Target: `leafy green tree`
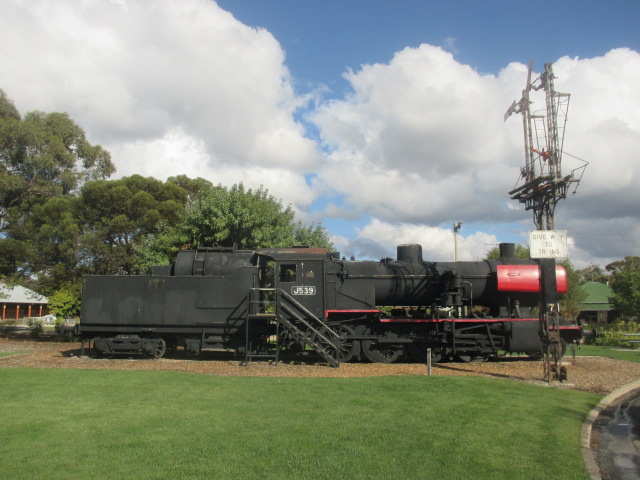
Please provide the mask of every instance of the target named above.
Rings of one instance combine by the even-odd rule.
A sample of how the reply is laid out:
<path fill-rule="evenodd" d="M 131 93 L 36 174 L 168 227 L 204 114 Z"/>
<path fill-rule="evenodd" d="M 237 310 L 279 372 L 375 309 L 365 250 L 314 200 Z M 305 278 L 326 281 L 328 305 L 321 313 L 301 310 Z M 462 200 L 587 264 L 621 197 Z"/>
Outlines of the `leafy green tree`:
<path fill-rule="evenodd" d="M 0 119 L 9 119 L 20 120 L 20 114 L 12 100 L 9 99 L 4 91 L 0 89 Z"/>
<path fill-rule="evenodd" d="M 35 218 L 45 215 L 40 209 L 50 200 L 72 196 L 83 183 L 89 180 L 108 177 L 115 170 L 108 152 L 98 145 L 93 145 L 87 141 L 84 131 L 64 113 L 29 112 L 22 117 L 11 100 L 0 89 L 0 276 L 7 277 L 33 288 L 33 275 L 44 262 L 43 258 L 50 257 L 49 265 L 59 268 L 56 258 L 51 257 L 50 253 L 40 255 L 36 249 L 37 236 L 44 240 L 49 232 L 34 229 Z M 67 223 L 56 225 L 56 219 L 49 219 L 48 224 L 57 228 L 59 236 Z M 49 242 L 40 242 L 40 247 L 50 248 L 57 241 L 54 235 Z M 69 217 L 60 213 L 58 219 L 62 217 L 67 221 Z M 46 211 L 57 210 L 49 206 Z M 58 205 L 57 211 L 64 207 Z"/>
<path fill-rule="evenodd" d="M 148 235 L 136 246 L 140 263 L 138 267 L 144 269 L 152 265 L 167 264 L 174 258 L 177 251 L 186 248 L 194 248 L 200 245 L 210 245 L 235 246 L 239 249 L 248 249 L 282 247 L 288 247 L 296 244 L 331 249 L 330 235 L 325 228 L 317 224 L 307 226 L 295 221 L 295 215 L 291 208 L 269 194 L 267 190 L 261 187 L 257 189 L 245 189 L 242 183 L 228 188 L 219 185 L 201 189 L 187 204 L 183 215 L 177 225 L 165 224 L 161 232 Z"/>
<path fill-rule="evenodd" d="M 559 295 L 560 311 L 561 316 L 574 321 L 578 316 L 581 310 L 581 305 L 587 299 L 587 294 L 580 286 L 580 282 L 581 276 L 573 267 L 572 263 L 568 259 L 557 263 L 565 268 L 567 275 L 567 292 Z"/>
<path fill-rule="evenodd" d="M 191 200 L 195 198 L 200 191 L 211 189 L 214 185 L 209 181 L 200 177 L 192 179 L 187 176 L 183 174 L 177 176 L 169 177 L 167 181 L 173 183 L 187 191 L 188 198 Z"/>
<path fill-rule="evenodd" d="M 81 252 L 83 252 L 82 237 L 82 225 L 80 215 L 80 202 L 78 197 L 67 195 L 50 199 L 44 203 L 35 206 L 25 222 L 25 226 L 29 233 L 21 236 L 27 240 L 27 261 L 23 267 L 23 271 L 31 278 L 37 278 L 38 282 L 37 290 L 49 296 L 64 284 L 79 284 L 81 277 L 85 271 Z"/>
<path fill-rule="evenodd" d="M 68 194 L 74 191 L 85 181 L 107 177 L 116 171 L 108 152 L 99 145 L 93 145 L 87 141 L 84 131 L 64 113 L 45 113 L 37 111 L 29 112 L 22 118 L 11 100 L 0 89 L 0 226 L 5 227 L 8 221 L 18 221 L 21 217 L 20 213 L 29 212 L 33 205 L 45 199 Z M 14 214 L 9 218 L 12 209 Z"/>
<path fill-rule="evenodd" d="M 182 188 L 171 182 L 164 183 L 155 179 L 134 175 L 117 180 L 110 181 L 102 180 L 87 183 L 82 189 L 79 197 L 82 234 L 81 243 L 85 253 L 81 259 L 85 266 L 85 270 L 97 274 L 139 274 L 136 246 L 147 236 L 157 234 L 163 227 L 176 224 L 183 213 L 187 192 Z"/>
<path fill-rule="evenodd" d="M 304 245 L 319 248 L 325 248 L 328 250 L 332 250 L 333 246 L 330 239 L 330 233 L 325 227 L 319 224 L 304 225 L 300 222 L 297 222 L 294 227 L 294 231 L 293 233 L 295 245 Z"/>
<path fill-rule="evenodd" d="M 521 259 L 530 260 L 529 250 L 528 248 L 520 244 L 515 244 L 515 257 Z M 488 251 L 485 255 L 485 259 L 500 259 L 500 251 L 499 246 L 495 246 Z"/>
<path fill-rule="evenodd" d="M 600 266 L 595 265 L 591 265 L 583 269 L 577 271 L 580 277 L 580 285 L 588 282 L 597 282 L 605 284 L 608 284 L 610 277 Z"/>
<path fill-rule="evenodd" d="M 220 185 L 200 192 L 194 200 L 187 205 L 184 221 L 178 226 L 186 241 L 193 246 L 205 244 L 235 245 L 239 249 L 264 248 L 294 244 L 292 226 L 295 214 L 289 206 L 284 207 L 281 202 L 270 195 L 267 190 L 261 187 L 255 190 L 244 188 L 243 184 L 237 184 L 227 189 Z"/>
<path fill-rule="evenodd" d="M 606 266 L 606 270 L 611 273 L 611 278 L 610 285 L 614 295 L 609 299 L 615 310 L 619 311 L 625 317 L 637 319 L 640 311 L 640 257 L 636 256 L 627 256 L 622 260 L 614 262 Z"/>
<path fill-rule="evenodd" d="M 33 206 L 29 215 L 25 215 L 23 221 L 13 226 L 12 233 L 22 241 L 17 242 L 13 239 L 5 243 L 6 249 L 15 248 L 17 253 L 3 260 L 7 269 L 16 268 L 18 259 L 22 259 L 19 265 L 25 284 L 36 279 L 36 284 L 29 286 L 49 297 L 62 289 L 78 293 L 83 274 L 141 274 L 135 246 L 148 235 L 157 233 L 166 224 L 175 224 L 183 211 L 188 192 L 172 183 L 136 175 L 117 180 L 100 180 L 87 182 L 81 189 L 79 196 L 67 195 L 52 198 Z"/>
<path fill-rule="evenodd" d="M 80 293 L 79 284 L 72 285 L 66 285 L 64 286 L 48 297 L 50 311 L 60 319 L 65 319 L 79 316 L 81 304 L 80 299 Z"/>
<path fill-rule="evenodd" d="M 28 244 L 11 238 L 0 238 L 0 278 L 4 278 L 13 275 L 17 272 L 23 270 L 26 263 Z"/>

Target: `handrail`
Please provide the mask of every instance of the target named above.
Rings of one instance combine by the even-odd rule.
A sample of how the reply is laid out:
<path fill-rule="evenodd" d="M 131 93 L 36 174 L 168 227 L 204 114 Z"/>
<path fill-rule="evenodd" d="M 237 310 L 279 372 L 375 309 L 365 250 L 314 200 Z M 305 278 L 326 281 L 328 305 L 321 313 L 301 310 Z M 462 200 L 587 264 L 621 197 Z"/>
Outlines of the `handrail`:
<path fill-rule="evenodd" d="M 332 340 L 328 338 L 321 332 L 315 328 L 305 319 L 289 308 L 285 304 L 281 307 L 288 312 L 296 318 L 296 319 L 307 327 L 325 343 L 330 346 L 336 350 L 339 348 L 335 346 Z M 327 328 L 325 324 L 315 317 L 316 320 Z M 327 331 L 331 331 L 329 328 Z"/>
<path fill-rule="evenodd" d="M 283 290 L 279 289 L 280 295 L 304 313 L 309 317 L 320 323 L 323 327 L 327 328 L 327 331 L 331 333 L 335 338 L 339 338 L 339 336 L 325 324 L 322 320 L 317 317 L 304 306 L 300 303 L 294 298 Z"/>
<path fill-rule="evenodd" d="M 297 338 L 313 348 L 317 353 L 335 367 L 340 366 L 337 358 L 340 351 L 340 336 L 320 319 L 294 298 L 281 289 L 260 287 L 262 288 L 252 288 L 247 296 L 248 305 L 247 312 L 246 343 L 246 357 L 249 358 L 249 325 L 251 318 L 263 314 L 256 310 L 256 305 L 267 303 L 275 303 L 274 319 L 292 333 Z M 273 292 L 276 297 L 272 300 L 255 300 L 255 292 Z M 332 349 L 333 354 L 326 349 Z"/>

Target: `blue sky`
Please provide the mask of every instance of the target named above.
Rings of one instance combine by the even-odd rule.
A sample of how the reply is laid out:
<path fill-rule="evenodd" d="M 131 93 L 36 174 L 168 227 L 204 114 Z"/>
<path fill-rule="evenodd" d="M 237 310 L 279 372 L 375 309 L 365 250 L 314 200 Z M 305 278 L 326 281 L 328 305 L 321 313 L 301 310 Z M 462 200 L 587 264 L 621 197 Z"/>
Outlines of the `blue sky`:
<path fill-rule="evenodd" d="M 462 259 L 477 259 L 499 241 L 525 242 L 533 220 L 507 193 L 515 186 L 523 160 L 521 119 L 502 120 L 507 107 L 522 94 L 529 58 L 534 59 L 534 75 L 539 74 L 545 62 L 553 62 L 557 90 L 572 93 L 564 150 L 590 163 L 577 194 L 558 204 L 556 228 L 569 230 L 571 259 L 576 265 L 601 264 L 640 253 L 640 166 L 637 155 L 640 144 L 640 1 L 548 1 L 425 1 L 183 0 L 179 1 L 109 0 L 7 0 L 0 4 L 0 86 L 23 113 L 32 110 L 68 112 L 94 142 L 109 148 L 120 176 L 139 174 L 163 179 L 181 173 L 227 185 L 242 182 L 249 187 L 265 186 L 275 196 L 292 205 L 301 221 L 323 223 L 331 231 L 336 247 L 347 255 L 370 258 L 395 255 L 395 244 L 422 243 L 426 259 L 447 260 L 453 257 L 452 223 L 463 221 L 459 244 Z M 565 156 L 566 172 L 574 168 L 573 157 Z"/>
<path fill-rule="evenodd" d="M 640 1 L 624 0 L 609 2 L 595 0 L 571 1 L 526 1 L 466 0 L 462 1 L 374 0 L 221 0 L 217 3 L 247 25 L 268 29 L 278 39 L 286 53 L 286 64 L 303 90 L 310 84 L 322 83 L 336 89 L 334 95 L 339 95 L 349 86 L 340 79 L 347 68 L 357 70 L 362 64 L 387 63 L 397 51 L 425 43 L 440 46 L 454 53 L 459 62 L 470 65 L 482 73 L 496 73 L 510 62 L 526 63 L 533 57 L 540 64 L 566 55 L 584 57 L 600 56 L 613 48 L 625 46 L 638 51 L 640 47 Z"/>
<path fill-rule="evenodd" d="M 453 54 L 458 62 L 469 65 L 480 73 L 496 74 L 510 62 L 528 63 L 529 59 L 537 59 L 539 71 L 543 63 L 565 56 L 586 58 L 599 56 L 616 47 L 626 46 L 640 52 L 640 2 L 631 0 L 612 3 L 599 1 L 542 1 L 533 3 L 521 1 L 477 1 L 353 0 L 349 1 L 275 0 L 221 0 L 217 3 L 247 25 L 268 30 L 278 39 L 286 53 L 286 62 L 298 90 L 304 92 L 321 85 L 328 87 L 323 94 L 325 98 L 340 98 L 350 93 L 350 85 L 342 76 L 349 69 L 357 71 L 364 64 L 388 63 L 397 51 L 424 43 L 439 46 Z M 466 224 L 465 231 L 495 231 L 502 241 L 522 242 L 521 227 L 512 225 Z M 323 223 L 336 233 L 353 236 L 353 226 L 362 227 L 371 220 L 364 212 L 358 219 L 324 219 Z M 315 135 L 314 125 L 306 124 L 310 135 Z M 326 199 L 318 199 L 316 206 L 323 206 Z"/>

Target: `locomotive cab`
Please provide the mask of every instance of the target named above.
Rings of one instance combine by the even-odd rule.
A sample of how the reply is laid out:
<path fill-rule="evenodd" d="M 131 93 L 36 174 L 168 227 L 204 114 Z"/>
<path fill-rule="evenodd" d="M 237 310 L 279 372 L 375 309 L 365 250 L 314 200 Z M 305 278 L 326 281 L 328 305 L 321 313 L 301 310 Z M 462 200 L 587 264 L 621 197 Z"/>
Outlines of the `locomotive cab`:
<path fill-rule="evenodd" d="M 272 249 L 260 251 L 268 260 L 273 270 L 272 275 L 265 275 L 264 279 L 273 276 L 273 287 L 278 291 L 293 298 L 307 309 L 315 316 L 319 318 L 324 318 L 324 287 L 325 261 L 327 254 L 326 249 L 315 249 L 303 247 L 296 247 L 288 249 Z M 269 287 L 271 282 L 267 280 L 268 284 L 263 282 L 263 287 Z"/>

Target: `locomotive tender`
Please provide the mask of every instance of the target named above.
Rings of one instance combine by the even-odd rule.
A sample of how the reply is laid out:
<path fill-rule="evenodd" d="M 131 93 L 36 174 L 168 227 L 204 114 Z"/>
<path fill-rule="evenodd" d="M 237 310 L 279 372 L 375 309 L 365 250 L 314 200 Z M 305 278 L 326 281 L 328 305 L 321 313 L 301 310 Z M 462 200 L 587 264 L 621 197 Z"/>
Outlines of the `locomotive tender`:
<path fill-rule="evenodd" d="M 539 303 L 540 271 L 537 262 L 515 259 L 513 244 L 500 244 L 500 259 L 471 262 L 423 262 L 421 245 L 398 245 L 396 260 L 366 261 L 345 261 L 337 253 L 315 248 L 299 247 L 280 249 L 239 250 L 219 247 L 179 251 L 173 265 L 153 267 L 151 276 L 85 276 L 82 298 L 81 320 L 76 329 L 83 340 L 93 339 L 95 354 L 141 353 L 157 358 L 180 346 L 193 356 L 210 349 L 232 349 L 247 360 L 286 351 L 314 350 L 333 366 L 352 359 L 367 359 L 373 362 L 390 362 L 409 357 L 416 361 L 425 361 L 427 348 L 431 349 L 433 362 L 453 358 L 464 361 L 496 355 L 500 351 L 540 355 L 542 351 L 539 320 L 530 310 Z M 559 326 L 562 341 L 571 342 L 581 337 L 581 326 Z M 566 292 L 566 271 L 556 266 L 558 292 Z"/>

